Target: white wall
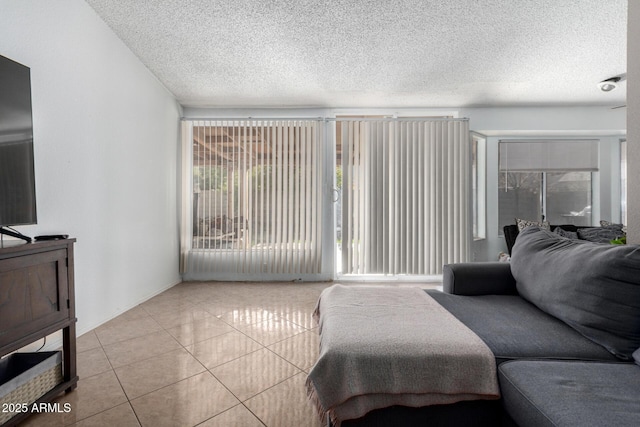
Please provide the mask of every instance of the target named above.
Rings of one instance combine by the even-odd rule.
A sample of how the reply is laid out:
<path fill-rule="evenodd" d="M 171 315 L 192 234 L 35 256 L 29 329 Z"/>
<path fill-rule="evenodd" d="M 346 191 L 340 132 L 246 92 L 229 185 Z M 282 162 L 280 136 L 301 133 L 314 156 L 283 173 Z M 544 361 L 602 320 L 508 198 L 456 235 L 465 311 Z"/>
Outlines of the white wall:
<path fill-rule="evenodd" d="M 460 110 L 461 117 L 470 117 L 470 127 L 480 132 L 515 136 L 532 135 L 560 135 L 575 136 L 616 134 L 623 135 L 626 128 L 626 117 L 624 109 L 613 109 L 609 107 L 591 106 L 593 107 L 531 107 L 509 108 L 469 108 Z"/>
<path fill-rule="evenodd" d="M 64 233 L 77 238 L 75 267 L 78 333 L 85 332 L 178 282 L 178 239 L 176 185 L 180 107 L 169 93 L 83 0 L 0 0 L 0 54 L 31 67 L 38 225 L 18 228 L 28 235 Z"/>
<path fill-rule="evenodd" d="M 630 243 L 640 244 L 640 2 L 629 0 L 628 5 L 628 34 L 627 41 L 628 45 L 627 64 L 627 99 L 628 135 L 627 149 L 628 175 L 627 179 L 628 195 L 628 238 Z"/>

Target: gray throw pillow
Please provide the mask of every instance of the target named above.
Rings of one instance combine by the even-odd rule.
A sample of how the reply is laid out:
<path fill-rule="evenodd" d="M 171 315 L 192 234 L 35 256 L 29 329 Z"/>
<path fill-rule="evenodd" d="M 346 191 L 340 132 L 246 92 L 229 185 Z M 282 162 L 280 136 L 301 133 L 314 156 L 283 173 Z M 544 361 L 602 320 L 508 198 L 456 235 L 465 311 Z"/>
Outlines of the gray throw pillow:
<path fill-rule="evenodd" d="M 607 227 L 599 227 L 578 229 L 578 237 L 581 239 L 593 242 L 600 243 L 609 243 L 613 240 L 623 237 L 625 235 L 621 228 L 613 226 L 609 226 Z"/>
<path fill-rule="evenodd" d="M 520 232 L 526 228 L 531 226 L 540 227 L 544 229 L 550 230 L 551 228 L 549 222 L 545 221 L 541 222 L 539 221 L 520 219 L 522 218 L 515 218 L 516 223 L 518 228 L 519 233 Z"/>
<path fill-rule="evenodd" d="M 606 245 L 580 240 L 569 240 L 539 228 L 528 227 L 519 234 L 512 251 L 511 268 L 519 294 L 542 310 L 565 322 L 586 337 L 599 344 L 621 359 L 631 360 L 633 352 L 640 347 L 640 245 Z"/>
<path fill-rule="evenodd" d="M 622 229 L 624 228 L 623 224 L 612 223 L 612 222 L 604 220 L 600 220 L 600 226 L 603 227 L 613 227 Z"/>
<path fill-rule="evenodd" d="M 613 227 L 620 228 L 622 232 L 626 235 L 627 229 L 625 228 L 627 227 L 622 224 L 613 223 L 609 221 L 603 220 L 602 221 L 601 219 L 600 224 L 602 227 Z"/>
<path fill-rule="evenodd" d="M 566 238 L 572 239 L 576 239 L 579 237 L 578 236 L 577 232 L 567 231 L 558 226 L 553 231 L 553 233 L 559 236 Z"/>
<path fill-rule="evenodd" d="M 634 360 L 636 364 L 640 365 L 640 348 L 635 351 L 634 350 L 633 356 L 632 354 Z"/>

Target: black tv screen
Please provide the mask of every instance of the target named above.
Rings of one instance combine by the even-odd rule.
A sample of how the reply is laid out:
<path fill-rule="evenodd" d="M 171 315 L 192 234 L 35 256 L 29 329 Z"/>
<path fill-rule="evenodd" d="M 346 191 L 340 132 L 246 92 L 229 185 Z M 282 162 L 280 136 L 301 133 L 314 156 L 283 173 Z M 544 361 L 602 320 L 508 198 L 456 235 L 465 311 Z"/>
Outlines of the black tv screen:
<path fill-rule="evenodd" d="M 36 210 L 32 114 L 30 72 L 29 68 L 0 55 L 0 226 L 35 224 L 37 220 Z"/>

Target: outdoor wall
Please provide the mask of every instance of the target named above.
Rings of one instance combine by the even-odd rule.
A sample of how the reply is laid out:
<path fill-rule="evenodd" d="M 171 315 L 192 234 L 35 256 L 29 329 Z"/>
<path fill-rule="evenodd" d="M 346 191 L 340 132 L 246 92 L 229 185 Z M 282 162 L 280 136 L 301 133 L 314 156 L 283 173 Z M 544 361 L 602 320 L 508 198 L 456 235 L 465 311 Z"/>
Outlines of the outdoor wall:
<path fill-rule="evenodd" d="M 77 239 L 75 258 L 76 300 L 79 334 L 97 326 L 178 282 L 178 230 L 176 193 L 178 140 L 180 108 L 173 97 L 83 0 L 0 0 L 0 54 L 31 67 L 38 225 L 17 228 L 27 235 L 65 233 Z"/>

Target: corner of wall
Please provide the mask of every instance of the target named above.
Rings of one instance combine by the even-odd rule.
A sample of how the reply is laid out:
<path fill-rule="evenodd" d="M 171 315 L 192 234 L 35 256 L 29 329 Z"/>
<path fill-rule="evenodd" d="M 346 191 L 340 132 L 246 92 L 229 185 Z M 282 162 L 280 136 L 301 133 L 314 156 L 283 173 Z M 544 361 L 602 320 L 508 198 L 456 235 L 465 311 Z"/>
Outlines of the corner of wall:
<path fill-rule="evenodd" d="M 627 180 L 628 238 L 628 243 L 640 244 L 640 122 L 638 118 L 640 114 L 640 2 L 631 0 L 628 3 L 627 64 Z"/>

